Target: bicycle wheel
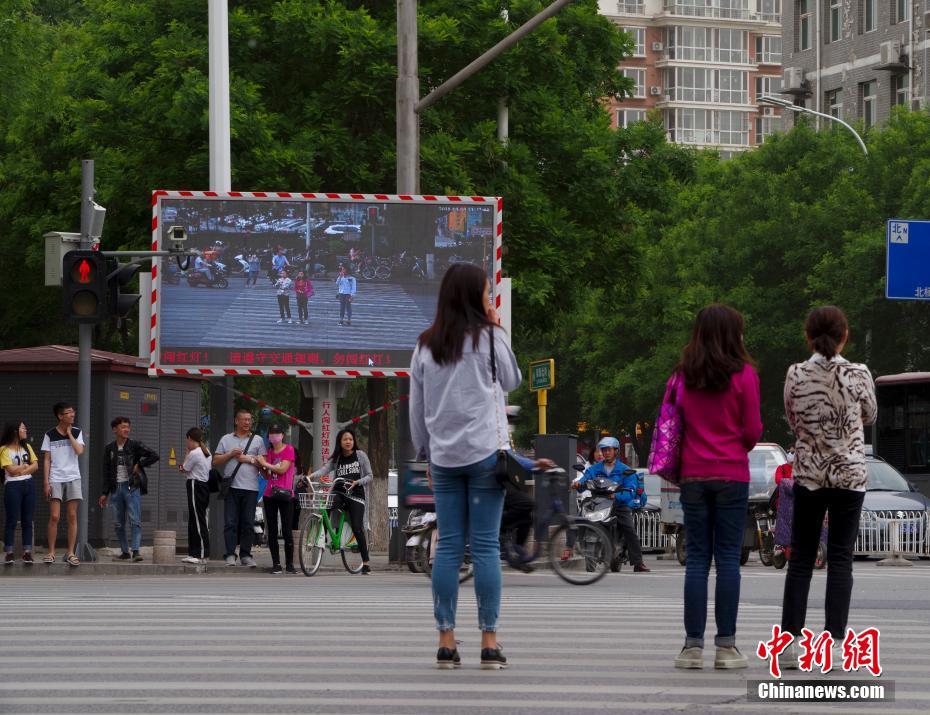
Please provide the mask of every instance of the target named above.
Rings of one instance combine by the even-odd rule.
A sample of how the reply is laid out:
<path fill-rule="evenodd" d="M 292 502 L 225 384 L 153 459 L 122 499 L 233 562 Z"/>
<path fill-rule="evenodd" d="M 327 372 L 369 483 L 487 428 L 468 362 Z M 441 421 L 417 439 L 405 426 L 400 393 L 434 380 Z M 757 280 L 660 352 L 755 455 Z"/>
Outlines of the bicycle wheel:
<path fill-rule="evenodd" d="M 586 585 L 594 583 L 602 578 L 608 572 L 613 553 L 613 545 L 607 532 L 600 525 L 581 521 L 576 523 L 560 526 L 550 537 L 548 547 L 550 564 L 557 575 L 566 582 L 577 585 Z"/>
<path fill-rule="evenodd" d="M 770 533 L 765 533 L 762 538 L 762 542 L 759 550 L 760 560 L 763 565 L 769 567 L 773 565 L 773 556 L 775 548 L 773 535 Z"/>
<path fill-rule="evenodd" d="M 313 514 L 304 524 L 300 531 L 298 544 L 299 548 L 299 559 L 302 571 L 308 577 L 313 576 L 319 569 L 324 549 L 325 535 L 321 517 Z"/>
<path fill-rule="evenodd" d="M 347 521 L 343 523 L 340 538 L 340 550 L 341 556 L 344 566 L 349 573 L 358 573 L 361 571 L 363 564 L 359 546 L 352 531 L 351 525 Z"/>

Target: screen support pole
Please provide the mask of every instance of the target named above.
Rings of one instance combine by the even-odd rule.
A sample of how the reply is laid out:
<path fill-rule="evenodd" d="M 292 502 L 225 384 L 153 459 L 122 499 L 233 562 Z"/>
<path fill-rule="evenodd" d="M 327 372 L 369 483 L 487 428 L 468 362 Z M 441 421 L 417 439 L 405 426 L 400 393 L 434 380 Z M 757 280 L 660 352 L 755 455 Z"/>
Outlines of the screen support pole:
<path fill-rule="evenodd" d="M 313 399 L 313 453 L 312 464 L 304 466 L 307 474 L 322 467 L 331 455 L 336 445 L 334 441 L 338 430 L 337 400 L 345 395 L 351 378 L 305 378 L 299 380 L 303 396 Z"/>

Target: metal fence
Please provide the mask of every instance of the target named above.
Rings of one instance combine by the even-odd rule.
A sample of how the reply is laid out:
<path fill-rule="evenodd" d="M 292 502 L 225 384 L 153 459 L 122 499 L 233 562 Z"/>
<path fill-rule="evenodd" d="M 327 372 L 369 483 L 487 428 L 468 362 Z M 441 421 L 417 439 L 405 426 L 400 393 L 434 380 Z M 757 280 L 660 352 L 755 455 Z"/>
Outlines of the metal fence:
<path fill-rule="evenodd" d="M 641 546 L 644 551 L 652 551 L 665 550 L 670 541 L 670 536 L 662 533 L 661 513 L 657 511 L 644 511 L 633 511 L 634 526 L 639 537 Z"/>
<path fill-rule="evenodd" d="M 928 530 L 928 515 L 925 511 L 887 510 L 883 511 L 863 511 L 860 520 L 860 526 L 855 548 L 855 555 L 889 555 L 896 554 L 916 556 L 930 556 L 930 544 Z"/>

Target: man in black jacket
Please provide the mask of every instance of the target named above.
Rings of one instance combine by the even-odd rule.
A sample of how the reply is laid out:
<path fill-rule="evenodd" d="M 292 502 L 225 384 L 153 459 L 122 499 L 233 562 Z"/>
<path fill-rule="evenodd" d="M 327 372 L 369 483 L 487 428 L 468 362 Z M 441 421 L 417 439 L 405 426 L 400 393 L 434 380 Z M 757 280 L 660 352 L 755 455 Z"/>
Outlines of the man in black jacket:
<path fill-rule="evenodd" d="M 143 560 L 139 553 L 142 537 L 141 508 L 141 495 L 147 493 L 147 479 L 144 469 L 160 460 L 159 456 L 140 442 L 129 439 L 131 424 L 128 417 L 115 417 L 110 424 L 116 439 L 106 446 L 103 463 L 103 492 L 98 501 L 100 508 L 104 507 L 109 499 L 113 515 L 114 528 L 121 547 L 121 554 L 113 560 L 138 562 Z M 126 533 L 126 520 L 131 526 L 131 555 Z"/>

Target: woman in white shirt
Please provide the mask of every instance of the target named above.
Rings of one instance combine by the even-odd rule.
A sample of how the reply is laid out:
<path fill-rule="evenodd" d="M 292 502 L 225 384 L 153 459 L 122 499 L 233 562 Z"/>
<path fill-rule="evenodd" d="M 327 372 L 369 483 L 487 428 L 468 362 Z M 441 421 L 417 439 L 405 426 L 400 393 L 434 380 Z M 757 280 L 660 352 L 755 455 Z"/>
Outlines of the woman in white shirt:
<path fill-rule="evenodd" d="M 207 514 L 209 499 L 209 474 L 212 464 L 212 458 L 204 442 L 204 432 L 199 428 L 193 427 L 185 434 L 188 452 L 180 470 L 187 475 L 186 487 L 188 508 L 188 556 L 182 561 L 195 564 L 205 563 L 209 558 L 209 532 L 207 522 Z"/>
<path fill-rule="evenodd" d="M 5 527 L 4 525 L 5 565 L 14 564 L 14 550 L 15 528 L 18 520 L 21 524 L 23 550 L 22 559 L 25 564 L 32 564 L 33 531 L 33 519 L 36 502 L 36 489 L 33 474 L 37 471 L 38 461 L 34 452 L 27 441 L 28 435 L 24 422 L 14 422 L 5 425 L 0 443 L 0 467 L 3 473 Z"/>

